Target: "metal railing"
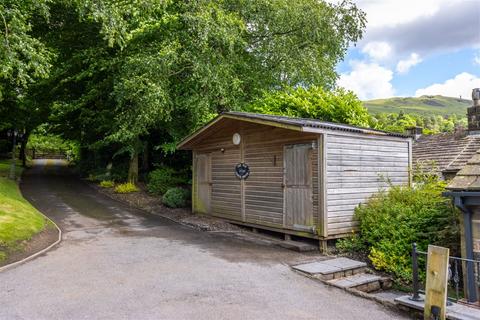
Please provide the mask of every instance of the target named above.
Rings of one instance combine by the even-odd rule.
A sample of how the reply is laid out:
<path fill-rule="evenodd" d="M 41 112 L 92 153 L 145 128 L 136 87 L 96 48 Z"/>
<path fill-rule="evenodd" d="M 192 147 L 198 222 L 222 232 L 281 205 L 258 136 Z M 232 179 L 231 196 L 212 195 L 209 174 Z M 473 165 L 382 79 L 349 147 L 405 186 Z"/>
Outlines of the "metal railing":
<path fill-rule="evenodd" d="M 447 303 L 460 301 L 472 304 L 478 304 L 478 300 L 477 291 L 480 286 L 480 261 L 456 257 L 449 257 L 448 281 L 447 296 Z M 413 293 L 411 299 L 417 301 L 422 301 L 420 294 L 425 294 L 425 291 L 422 289 L 423 285 L 420 280 L 419 262 L 419 258 L 425 260 L 425 267 L 428 253 L 426 252 L 418 250 L 415 242 L 412 246 L 412 269 L 413 273 L 412 277 L 413 281 Z M 467 299 L 464 299 L 464 289 L 467 293 Z"/>

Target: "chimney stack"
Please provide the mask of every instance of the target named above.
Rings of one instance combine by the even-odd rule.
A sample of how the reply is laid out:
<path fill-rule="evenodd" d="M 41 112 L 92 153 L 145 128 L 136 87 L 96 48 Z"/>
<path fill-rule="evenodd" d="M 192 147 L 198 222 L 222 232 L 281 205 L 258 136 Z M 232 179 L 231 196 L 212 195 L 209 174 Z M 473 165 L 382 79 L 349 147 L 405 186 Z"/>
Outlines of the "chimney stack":
<path fill-rule="evenodd" d="M 412 127 L 406 128 L 406 131 L 407 135 L 412 136 L 416 141 L 423 133 L 423 128 L 418 126 L 414 126 Z"/>
<path fill-rule="evenodd" d="M 473 105 L 467 109 L 468 124 L 468 128 L 469 134 L 480 134 L 480 88 L 476 88 L 472 90 L 472 95 Z"/>

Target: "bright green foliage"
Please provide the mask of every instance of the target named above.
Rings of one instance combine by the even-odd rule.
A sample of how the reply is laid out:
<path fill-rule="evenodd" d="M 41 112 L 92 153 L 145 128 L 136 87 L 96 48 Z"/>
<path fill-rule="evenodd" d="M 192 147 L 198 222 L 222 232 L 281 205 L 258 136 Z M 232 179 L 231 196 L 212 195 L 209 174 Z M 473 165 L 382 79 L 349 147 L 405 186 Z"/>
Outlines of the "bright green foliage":
<path fill-rule="evenodd" d="M 388 114 L 384 113 L 376 114 L 372 117 L 371 126 L 375 128 L 387 131 L 404 133 L 406 129 L 416 126 L 424 128 L 424 134 L 434 134 L 442 132 L 450 132 L 454 131 L 455 127 L 460 127 L 467 128 L 467 122 L 466 117 L 458 118 L 455 114 L 448 116 L 433 115 L 429 116 L 414 114 L 406 114 L 402 111 L 399 113 L 392 113 Z"/>
<path fill-rule="evenodd" d="M 48 51 L 46 45 L 31 35 L 32 27 L 32 18 L 37 15 L 38 16 L 48 17 L 48 0 L 3 0 L 0 4 L 0 102 L 6 95 L 6 91 L 10 91 L 11 95 L 15 89 L 23 89 L 36 80 L 47 76 L 49 71 L 51 55 Z"/>
<path fill-rule="evenodd" d="M 60 15 L 51 15 L 56 22 L 47 27 L 47 38 L 52 45 L 60 46 L 60 52 L 50 84 L 58 95 L 53 100 L 53 119 L 68 138 L 80 140 L 84 146 L 97 149 L 106 144 L 120 148 L 130 145 L 131 159 L 135 160 L 139 149 L 134 147 L 151 133 L 156 131 L 161 137 L 155 144 L 165 150 L 171 150 L 171 144 L 202 124 L 214 114 L 225 110 L 240 109 L 264 91 L 287 85 L 317 85 L 327 88 L 333 87 L 337 77 L 335 66 L 344 56 L 349 45 L 361 38 L 366 16 L 349 1 L 334 4 L 315 0 L 301 0 L 297 1 L 279 0 L 274 2 L 250 0 L 200 1 L 166 1 L 149 0 L 122 2 L 110 0 L 98 5 L 97 1 L 73 1 L 72 7 L 59 9 Z M 82 41 L 78 42 L 78 34 L 82 34 Z M 71 14 L 77 10 L 79 18 Z"/>
<path fill-rule="evenodd" d="M 167 191 L 162 197 L 162 202 L 165 206 L 173 208 L 185 207 L 187 204 L 188 199 L 190 196 L 190 191 L 182 188 L 171 188 L 167 190 Z"/>
<path fill-rule="evenodd" d="M 0 261 L 6 258 L 9 252 L 20 249 L 19 245 L 21 241 L 30 239 L 34 235 L 44 229 L 47 223 L 44 217 L 28 202 L 22 197 L 17 185 L 14 181 L 4 178 L 8 173 L 9 167 L 8 161 L 1 161 L 0 164 Z"/>
<path fill-rule="evenodd" d="M 33 150 L 38 153 L 62 153 L 68 156 L 72 160 L 77 158 L 79 150 L 78 148 L 78 144 L 72 141 L 65 140 L 60 136 L 47 133 L 43 126 L 33 132 L 28 139 L 27 148 Z"/>
<path fill-rule="evenodd" d="M 148 191 L 153 194 L 163 194 L 167 192 L 167 190 L 180 184 L 186 183 L 186 178 L 180 173 L 179 173 L 172 168 L 166 166 L 156 169 L 149 173 L 147 187 Z"/>
<path fill-rule="evenodd" d="M 31 87 L 38 81 L 48 77 L 51 67 L 51 62 L 54 56 L 44 43 L 34 33 L 33 29 L 37 21 L 48 21 L 48 5 L 51 0 L 1 0 L 0 5 L 0 131 L 14 128 L 28 136 L 32 129 L 45 119 L 39 120 L 48 105 L 35 105 L 29 94 Z M 25 144 L 21 142 L 20 157 L 25 161 Z"/>
<path fill-rule="evenodd" d="M 366 203 L 355 209 L 355 216 L 359 221 L 360 234 L 349 245 L 358 248 L 365 246 L 368 250 L 369 257 L 375 268 L 386 271 L 394 275 L 401 282 L 411 281 L 411 249 L 412 243 L 417 243 L 419 250 L 426 251 L 428 245 L 432 244 L 450 247 L 453 253 L 457 252 L 459 243 L 458 232 L 457 214 L 448 198 L 442 196 L 446 182 L 429 180 L 429 181 L 417 183 L 416 187 L 400 186 L 392 186 L 389 190 L 378 193 Z"/>
<path fill-rule="evenodd" d="M 340 239 L 337 240 L 335 247 L 342 252 L 355 253 L 360 253 L 364 252 L 368 249 L 366 245 L 360 236 L 354 232 L 352 232 L 351 236 L 346 238 Z"/>
<path fill-rule="evenodd" d="M 137 192 L 139 191 L 138 187 L 134 184 L 129 182 L 125 183 L 119 184 L 116 186 L 115 185 L 114 191 L 117 193 L 128 193 Z"/>
<path fill-rule="evenodd" d="M 9 160 L 0 160 L 0 177 L 5 177 L 6 179 L 9 175 L 10 170 L 11 166 L 11 160 L 7 159 Z M 21 162 L 18 160 L 16 161 L 15 172 L 15 176 L 17 177 L 21 177 L 22 173 L 24 168 L 21 166 Z"/>
<path fill-rule="evenodd" d="M 266 93 L 262 98 L 257 100 L 250 106 L 249 111 L 260 113 L 317 119 L 327 121 L 343 123 L 364 127 L 368 127 L 370 118 L 368 113 L 356 96 L 352 92 L 341 89 L 337 89 L 334 91 L 328 91 L 316 86 L 306 89 L 302 87 L 295 88 L 288 88 L 283 91 L 275 91 Z"/>
<path fill-rule="evenodd" d="M 115 185 L 114 181 L 108 180 L 102 180 L 99 185 L 104 188 L 113 188 Z"/>
<path fill-rule="evenodd" d="M 285 86 L 317 86 L 328 89 L 333 88 L 337 79 L 336 66 L 343 58 L 348 47 L 361 38 L 365 27 L 365 14 L 350 0 L 335 3 L 319 0 L 282 0 L 268 1 L 246 0 L 198 1 L 142 0 L 123 1 L 113 0 L 34 0 L 19 1 L 7 0 L 2 3 L 0 12 L 25 13 L 17 18 L 6 16 L 7 22 L 20 20 L 23 29 L 14 33 L 24 35 L 39 45 L 33 50 L 28 50 L 23 58 L 35 57 L 38 68 L 28 73 L 35 75 L 25 81 L 11 72 L 10 61 L 4 64 L 9 84 L 35 81 L 47 74 L 48 61 L 52 65 L 48 78 L 28 87 L 27 98 L 22 100 L 22 119 L 30 117 L 28 110 L 39 110 L 36 120 L 21 124 L 21 128 L 30 133 L 41 121 L 47 121 L 52 133 L 60 134 L 64 139 L 78 141 L 81 155 L 92 153 L 95 167 L 104 167 L 120 151 L 128 152 L 128 157 L 119 158 L 128 163 L 129 179 L 136 182 L 136 177 L 147 169 L 138 166 L 143 156 L 156 150 L 172 152 L 174 143 L 219 112 L 242 109 L 265 91 L 276 90 Z M 9 110 L 18 106 L 19 102 L 14 99 L 9 105 Z M 0 128 L 14 126 L 10 118 L 7 126 L 0 123 Z M 49 57 L 46 47 L 55 54 Z"/>

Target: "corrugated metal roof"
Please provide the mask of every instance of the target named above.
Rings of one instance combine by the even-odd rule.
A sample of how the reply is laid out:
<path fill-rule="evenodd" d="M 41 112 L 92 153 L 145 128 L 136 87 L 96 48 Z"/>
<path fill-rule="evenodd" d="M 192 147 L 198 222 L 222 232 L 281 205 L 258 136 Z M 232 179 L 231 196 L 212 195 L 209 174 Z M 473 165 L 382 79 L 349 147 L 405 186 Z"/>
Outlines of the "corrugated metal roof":
<path fill-rule="evenodd" d="M 427 166 L 429 162 L 434 161 L 440 172 L 450 171 L 451 172 L 455 172 L 461 169 L 466 165 L 468 161 L 480 148 L 480 135 L 474 135 L 458 136 L 453 133 L 440 133 L 442 134 L 428 135 L 421 136 L 418 140 L 414 142 L 412 149 L 413 157 L 413 163 Z"/>
<path fill-rule="evenodd" d="M 300 118 L 294 117 L 263 114 L 244 112 L 226 112 L 221 115 L 230 115 L 235 116 L 241 118 L 246 118 L 255 119 L 274 122 L 302 127 L 306 127 L 322 129 L 326 129 L 344 131 L 359 133 L 383 135 L 401 137 L 406 138 L 410 136 L 404 134 L 384 131 L 367 128 L 358 127 L 350 125 L 336 123 L 306 118 Z"/>

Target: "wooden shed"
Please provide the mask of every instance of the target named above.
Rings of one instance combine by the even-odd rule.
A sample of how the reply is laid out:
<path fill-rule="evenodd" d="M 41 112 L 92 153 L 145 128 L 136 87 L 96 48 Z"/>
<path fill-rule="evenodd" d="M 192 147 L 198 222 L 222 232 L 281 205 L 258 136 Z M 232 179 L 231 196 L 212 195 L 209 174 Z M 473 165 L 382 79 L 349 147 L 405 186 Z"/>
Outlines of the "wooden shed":
<path fill-rule="evenodd" d="M 411 150 L 412 142 L 410 136 L 309 119 L 239 112 L 228 112 L 220 115 L 200 129 L 187 137 L 178 145 L 178 149 L 193 150 L 193 183 L 192 210 L 197 213 L 209 214 L 241 224 L 294 235 L 318 239 L 324 244 L 327 239 L 337 238 L 350 234 L 357 226 L 353 218 L 354 208 L 382 188 L 388 187 L 387 179 L 394 184 L 408 184 L 410 180 Z"/>

